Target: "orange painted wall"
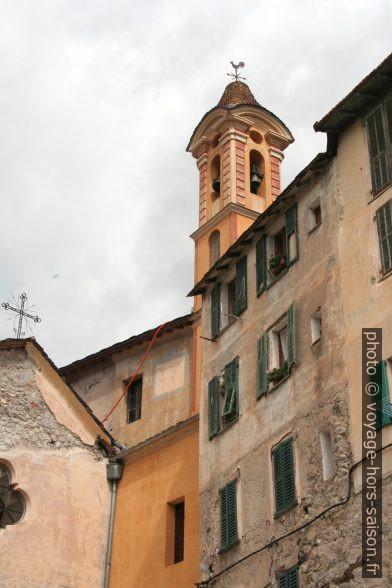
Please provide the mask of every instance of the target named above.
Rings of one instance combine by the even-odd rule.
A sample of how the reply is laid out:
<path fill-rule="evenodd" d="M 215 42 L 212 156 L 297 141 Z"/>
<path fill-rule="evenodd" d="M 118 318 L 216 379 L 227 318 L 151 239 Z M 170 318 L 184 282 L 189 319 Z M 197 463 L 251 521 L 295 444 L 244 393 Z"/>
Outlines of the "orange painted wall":
<path fill-rule="evenodd" d="M 110 583 L 110 588 L 191 588 L 198 579 L 199 561 L 199 505 L 198 466 L 198 431 L 194 431 L 165 445 L 125 465 L 123 478 L 119 484 L 114 528 L 112 569 Z M 166 565 L 166 529 L 168 504 L 182 497 L 185 501 L 185 526 L 184 561 L 176 564 Z"/>

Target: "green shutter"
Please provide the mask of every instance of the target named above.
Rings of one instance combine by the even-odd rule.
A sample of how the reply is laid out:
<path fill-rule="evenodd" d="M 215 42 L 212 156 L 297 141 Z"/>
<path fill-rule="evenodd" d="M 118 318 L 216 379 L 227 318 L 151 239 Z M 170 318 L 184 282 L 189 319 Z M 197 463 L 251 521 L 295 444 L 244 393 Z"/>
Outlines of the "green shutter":
<path fill-rule="evenodd" d="M 223 416 L 226 422 L 234 419 L 238 417 L 239 411 L 238 384 L 238 357 L 237 359 L 226 365 L 224 372 L 224 392 L 225 390 L 224 401 Z"/>
<path fill-rule="evenodd" d="M 376 430 L 378 430 L 392 422 L 391 413 L 391 409 L 387 376 L 387 365 L 385 360 L 376 364 L 376 374 L 370 379 L 379 387 L 379 392 L 374 396 L 373 400 L 376 405 Z"/>
<path fill-rule="evenodd" d="M 228 513 L 227 486 L 224 487 L 219 490 L 220 496 L 220 520 L 221 550 L 226 549 L 229 545 L 228 522 Z"/>
<path fill-rule="evenodd" d="M 266 237 L 264 236 L 256 243 L 256 288 L 257 294 L 260 294 L 265 288 L 267 284 L 267 276 L 266 253 Z"/>
<path fill-rule="evenodd" d="M 296 326 L 295 307 L 292 303 L 288 310 L 288 368 L 290 371 L 296 362 Z"/>
<path fill-rule="evenodd" d="M 298 566 L 295 566 L 285 571 L 277 577 L 279 588 L 299 588 Z"/>
<path fill-rule="evenodd" d="M 220 489 L 220 509 L 221 541 L 221 550 L 225 549 L 237 542 L 237 520 L 236 497 L 236 482 L 235 479 Z"/>
<path fill-rule="evenodd" d="M 219 433 L 220 427 L 219 402 L 219 378 L 215 377 L 208 383 L 208 412 L 209 434 L 209 439 L 211 439 Z"/>
<path fill-rule="evenodd" d="M 295 505 L 296 501 L 295 488 L 295 479 L 293 453 L 292 439 L 290 438 L 279 444 L 273 453 L 275 491 L 276 515 L 277 515 Z"/>
<path fill-rule="evenodd" d="M 247 307 L 247 258 L 245 255 L 242 259 L 237 262 L 236 267 L 236 281 L 235 286 L 236 306 L 235 313 L 238 317 Z"/>
<path fill-rule="evenodd" d="M 385 103 L 385 105 L 386 119 L 388 132 L 389 134 L 389 140 L 390 148 L 392 145 L 392 98 Z M 391 156 L 391 151 L 390 153 L 390 158 Z"/>
<path fill-rule="evenodd" d="M 389 183 L 390 171 L 389 167 L 388 154 L 389 149 L 386 143 L 385 132 L 383 122 L 382 107 L 380 106 L 367 118 L 366 123 L 368 135 L 370 157 L 371 161 L 371 168 L 373 192 L 375 194 L 380 191 L 383 187 Z"/>
<path fill-rule="evenodd" d="M 385 273 L 392 269 L 392 201 L 391 201 L 377 211 L 377 217 L 379 240 L 382 268 L 382 272 Z"/>
<path fill-rule="evenodd" d="M 267 393 L 268 387 L 268 379 L 267 375 L 268 363 L 268 334 L 265 332 L 258 341 L 257 371 L 257 377 L 256 394 L 257 400 L 263 395 Z"/>
<path fill-rule="evenodd" d="M 297 204 L 294 204 L 291 208 L 287 210 L 286 215 L 286 244 L 287 266 L 288 266 L 295 262 L 298 258 L 298 238 L 297 215 Z M 291 235 L 295 235 L 294 239 L 295 243 L 295 254 L 290 249 L 290 239 Z"/>
<path fill-rule="evenodd" d="M 220 329 L 220 285 L 218 282 L 213 288 L 211 292 L 211 338 L 214 340 L 219 333 Z"/>

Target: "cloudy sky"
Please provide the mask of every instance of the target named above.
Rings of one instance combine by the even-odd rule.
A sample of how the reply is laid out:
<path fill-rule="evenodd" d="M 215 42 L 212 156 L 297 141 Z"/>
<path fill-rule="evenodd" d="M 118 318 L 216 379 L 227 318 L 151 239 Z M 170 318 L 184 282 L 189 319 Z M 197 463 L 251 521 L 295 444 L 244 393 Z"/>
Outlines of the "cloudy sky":
<path fill-rule="evenodd" d="M 184 151 L 192 131 L 204 113 L 216 104 L 228 82 L 229 60 L 245 60 L 245 76 L 257 100 L 280 117 L 294 133 L 295 143 L 287 150 L 283 170 L 286 185 L 317 152 L 325 150 L 325 136 L 315 134 L 311 126 L 391 51 L 391 0 L 248 0 L 243 4 L 233 0 L 149 0 L 142 2 L 119 0 L 0 0 L 0 304 L 26 292 L 43 322 L 32 326 L 38 341 L 59 366 L 190 311 L 193 302 L 185 296 L 193 284 L 193 243 L 188 235 L 197 227 L 198 178 L 194 159 Z M 0 307 L 0 338 L 12 336 L 13 323 Z"/>

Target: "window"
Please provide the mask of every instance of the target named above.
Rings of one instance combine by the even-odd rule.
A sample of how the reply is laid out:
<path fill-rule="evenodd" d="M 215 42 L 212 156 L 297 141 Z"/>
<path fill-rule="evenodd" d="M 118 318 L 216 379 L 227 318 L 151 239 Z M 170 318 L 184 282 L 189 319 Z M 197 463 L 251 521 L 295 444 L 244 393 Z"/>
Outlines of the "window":
<path fill-rule="evenodd" d="M 175 522 L 174 545 L 174 563 L 182 562 L 184 558 L 184 527 L 185 507 L 184 502 L 180 502 L 174 506 L 175 510 Z"/>
<path fill-rule="evenodd" d="M 275 514 L 276 516 L 290 509 L 296 504 L 295 483 L 293 452 L 293 439 L 289 438 L 280 443 L 273 451 L 272 455 L 273 461 L 274 480 L 275 490 Z"/>
<path fill-rule="evenodd" d="M 237 518 L 236 495 L 236 479 L 230 482 L 219 491 L 220 497 L 220 513 L 221 547 L 221 551 L 222 551 L 237 543 L 238 539 L 237 530 Z"/>
<path fill-rule="evenodd" d="M 230 278 L 225 282 L 216 284 L 211 291 L 211 338 L 214 339 L 226 325 L 232 322 L 247 308 L 247 257 L 243 256 L 236 265 L 235 279 Z"/>
<path fill-rule="evenodd" d="M 184 539 L 185 517 L 185 503 L 183 499 L 179 499 L 172 502 L 168 503 L 167 508 L 166 546 L 166 565 L 170 565 L 178 563 L 184 560 Z"/>
<path fill-rule="evenodd" d="M 376 395 L 372 397 L 372 401 L 375 402 L 376 408 L 376 431 L 387 425 L 392 423 L 392 415 L 388 382 L 388 372 L 391 366 L 389 361 L 384 360 L 376 364 L 375 369 L 375 374 L 371 376 L 370 380 L 376 384 L 379 391 Z"/>
<path fill-rule="evenodd" d="M 299 588 L 298 566 L 295 566 L 285 571 L 277 577 L 278 588 Z"/>
<path fill-rule="evenodd" d="M 267 393 L 268 389 L 276 385 L 290 373 L 296 362 L 296 331 L 295 308 L 293 304 L 289 308 L 288 312 L 267 332 L 263 333 L 258 341 L 257 358 L 256 397 L 258 398 Z"/>
<path fill-rule="evenodd" d="M 269 277 L 272 281 L 281 273 L 298 259 L 298 240 L 297 217 L 297 205 L 295 204 L 286 211 L 285 220 L 285 225 L 280 228 L 277 232 L 268 238 L 268 249 L 269 253 L 268 266 Z M 263 251 L 263 246 L 260 242 L 259 251 L 256 250 L 256 266 L 258 294 L 260 291 L 260 284 L 265 282 L 266 269 L 265 268 L 265 254 Z"/>
<path fill-rule="evenodd" d="M 8 525 L 12 525 L 18 523 L 22 518 L 25 512 L 25 500 L 21 492 L 13 488 L 14 485 L 11 482 L 11 474 L 8 468 L 4 464 L 0 464 L 0 529 L 4 528 Z"/>
<path fill-rule="evenodd" d="M 267 285 L 266 259 L 266 237 L 264 236 L 256 243 L 256 288 L 258 296 L 266 287 Z"/>
<path fill-rule="evenodd" d="M 128 394 L 128 423 L 132 423 L 140 419 L 141 419 L 142 395 L 142 376 L 133 381 L 129 389 Z"/>
<path fill-rule="evenodd" d="M 328 480 L 333 478 L 335 474 L 335 465 L 334 461 L 332 441 L 331 434 L 327 431 L 320 431 L 320 440 L 322 456 L 323 466 L 323 476 L 324 480 Z"/>
<path fill-rule="evenodd" d="M 309 207 L 309 230 L 310 232 L 314 230 L 316 228 L 322 223 L 321 208 L 320 201 L 320 197 L 316 198 Z"/>
<path fill-rule="evenodd" d="M 377 218 L 379 242 L 381 258 L 382 272 L 384 274 L 388 272 L 392 269 L 392 200 L 377 211 Z"/>
<path fill-rule="evenodd" d="M 218 230 L 216 230 L 211 234 L 209 239 L 210 257 L 210 266 L 211 268 L 218 259 L 219 259 L 220 255 L 220 234 Z"/>
<path fill-rule="evenodd" d="M 239 413 L 239 359 L 237 358 L 225 366 L 222 377 L 215 376 L 208 384 L 208 413 L 209 435 L 210 440 L 217 435 L 223 430 L 232 422 L 238 419 Z"/>
<path fill-rule="evenodd" d="M 379 106 L 367 117 L 366 122 L 371 168 L 373 195 L 375 195 L 387 185 L 391 182 L 392 154 L 392 99 L 390 96 L 384 103 Z"/>
<path fill-rule="evenodd" d="M 316 312 L 311 316 L 310 322 L 311 332 L 311 336 L 312 344 L 316 343 L 321 337 L 322 335 L 322 327 L 321 308 L 318 308 Z"/>

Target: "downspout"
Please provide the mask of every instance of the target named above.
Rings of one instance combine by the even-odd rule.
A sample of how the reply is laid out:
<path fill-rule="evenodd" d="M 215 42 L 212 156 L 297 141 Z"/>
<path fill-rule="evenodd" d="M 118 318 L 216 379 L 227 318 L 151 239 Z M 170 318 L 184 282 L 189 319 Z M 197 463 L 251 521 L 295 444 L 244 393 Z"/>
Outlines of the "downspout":
<path fill-rule="evenodd" d="M 107 480 L 112 482 L 111 493 L 110 513 L 109 518 L 108 532 L 105 565 L 104 584 L 104 588 L 109 588 L 109 582 L 111 563 L 111 557 L 113 534 L 114 519 L 116 502 L 117 484 L 121 479 L 123 474 L 123 466 L 122 462 L 118 462 L 114 458 L 110 458 L 107 466 Z"/>

